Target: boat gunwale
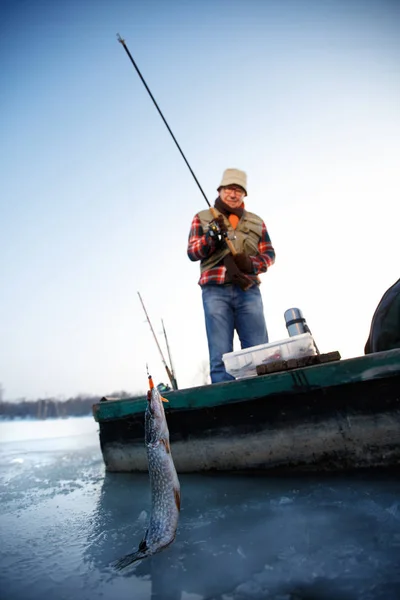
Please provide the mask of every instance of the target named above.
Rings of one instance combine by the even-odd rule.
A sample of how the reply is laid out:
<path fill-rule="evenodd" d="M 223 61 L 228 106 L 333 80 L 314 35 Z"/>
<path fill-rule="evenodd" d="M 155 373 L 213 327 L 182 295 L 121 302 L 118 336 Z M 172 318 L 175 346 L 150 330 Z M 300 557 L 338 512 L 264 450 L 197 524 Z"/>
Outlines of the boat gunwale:
<path fill-rule="evenodd" d="M 331 388 L 341 385 L 372 380 L 395 377 L 400 375 L 400 348 L 387 351 L 288 370 L 254 377 L 250 377 L 228 382 L 193 387 L 164 393 L 169 402 L 166 408 L 168 412 L 203 408 L 217 406 L 265 397 L 283 393 L 296 394 L 323 388 Z M 102 401 L 93 405 L 93 417 L 99 423 L 123 418 L 143 412 L 146 407 L 146 396 L 135 398 L 113 399 Z"/>

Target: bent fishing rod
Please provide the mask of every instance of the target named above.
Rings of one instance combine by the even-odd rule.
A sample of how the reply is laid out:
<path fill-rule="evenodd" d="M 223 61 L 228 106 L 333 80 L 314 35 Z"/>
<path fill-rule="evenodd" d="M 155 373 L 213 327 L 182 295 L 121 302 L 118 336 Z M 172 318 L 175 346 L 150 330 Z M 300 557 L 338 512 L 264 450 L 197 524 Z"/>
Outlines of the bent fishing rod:
<path fill-rule="evenodd" d="M 142 82 L 154 104 L 163 121 L 176 145 L 189 170 L 195 181 L 211 212 L 213 219 L 217 219 L 218 215 L 214 207 L 212 207 L 196 176 L 189 163 L 178 142 L 166 120 L 147 84 L 129 50 L 124 39 L 117 33 L 117 38 L 124 48 L 131 62 Z M 223 238 L 229 249 L 232 255 L 236 255 L 237 252 L 231 240 L 225 234 Z"/>

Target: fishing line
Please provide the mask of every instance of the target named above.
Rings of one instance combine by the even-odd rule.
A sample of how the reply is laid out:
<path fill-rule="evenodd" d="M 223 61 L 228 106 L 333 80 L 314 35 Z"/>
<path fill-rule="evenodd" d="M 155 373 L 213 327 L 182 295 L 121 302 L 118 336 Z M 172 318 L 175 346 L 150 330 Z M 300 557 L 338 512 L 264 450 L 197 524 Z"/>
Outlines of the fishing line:
<path fill-rule="evenodd" d="M 173 133 L 166 120 L 157 103 L 148 86 L 127 47 L 124 39 L 117 33 L 117 39 L 123 46 L 127 54 L 145 87 L 160 115 L 169 132 L 194 179 L 210 210 L 214 223 L 218 217 L 218 213 L 208 200 L 206 195 L 201 186 L 189 163 Z M 233 243 L 227 236 L 226 233 L 220 235 L 229 249 L 231 254 L 234 256 L 238 253 Z M 242 289 L 247 289 L 254 284 L 249 280 L 249 283 L 247 287 Z"/>
<path fill-rule="evenodd" d="M 117 39 L 123 46 L 127 54 L 140 78 L 147 91 L 160 115 L 169 132 L 177 147 L 196 183 L 201 192 L 209 207 L 211 207 L 211 205 L 188 161 L 166 120 L 156 101 L 147 84 L 139 69 L 134 60 L 126 44 L 124 38 L 123 40 L 119 34 L 117 34 Z"/>

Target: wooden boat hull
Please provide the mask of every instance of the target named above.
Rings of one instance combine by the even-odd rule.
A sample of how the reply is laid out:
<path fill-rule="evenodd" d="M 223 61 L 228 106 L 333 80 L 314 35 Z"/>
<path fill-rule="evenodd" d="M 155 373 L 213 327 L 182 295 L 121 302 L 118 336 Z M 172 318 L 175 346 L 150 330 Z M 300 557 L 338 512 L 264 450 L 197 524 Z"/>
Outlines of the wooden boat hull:
<path fill-rule="evenodd" d="M 400 349 L 373 355 L 226 383 L 169 393 L 170 408 L 166 408 L 173 459 L 178 472 L 261 470 L 332 471 L 379 467 L 400 467 Z M 123 400 L 102 402 L 94 406 L 94 415 L 100 426 L 100 442 L 107 471 L 147 471 L 147 461 L 144 443 L 144 415 L 145 399 L 135 401 Z"/>

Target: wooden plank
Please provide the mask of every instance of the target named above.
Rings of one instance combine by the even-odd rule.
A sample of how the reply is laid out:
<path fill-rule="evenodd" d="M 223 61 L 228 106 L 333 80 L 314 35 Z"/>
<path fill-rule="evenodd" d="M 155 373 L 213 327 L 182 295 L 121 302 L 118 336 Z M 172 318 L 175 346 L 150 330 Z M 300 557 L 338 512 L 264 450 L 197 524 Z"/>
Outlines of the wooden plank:
<path fill-rule="evenodd" d="M 341 355 L 340 355 L 339 351 L 335 351 L 320 355 L 320 362 L 323 363 L 339 360 L 341 359 Z"/>
<path fill-rule="evenodd" d="M 262 375 L 274 373 L 281 371 L 287 371 L 292 369 L 310 366 L 318 364 L 323 364 L 341 359 L 339 351 L 335 351 L 324 354 L 314 355 L 291 359 L 287 360 L 275 361 L 265 364 L 260 365 L 256 367 L 257 375 Z"/>

